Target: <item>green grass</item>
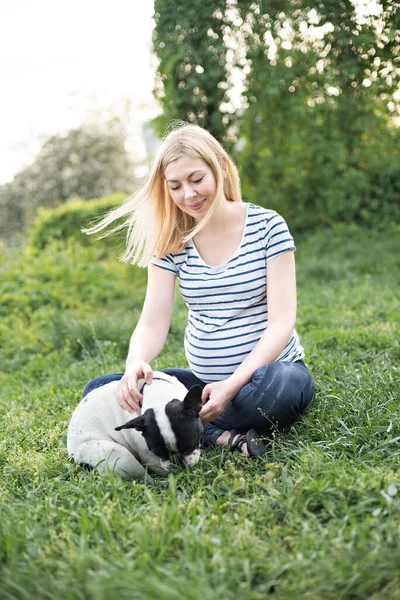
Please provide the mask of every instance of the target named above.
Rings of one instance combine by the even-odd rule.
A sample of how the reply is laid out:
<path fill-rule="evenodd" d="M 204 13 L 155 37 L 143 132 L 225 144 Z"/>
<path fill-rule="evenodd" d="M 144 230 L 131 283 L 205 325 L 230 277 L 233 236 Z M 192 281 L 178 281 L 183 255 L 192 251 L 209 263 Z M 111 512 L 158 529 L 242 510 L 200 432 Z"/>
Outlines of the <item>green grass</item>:
<path fill-rule="evenodd" d="M 149 486 L 83 470 L 67 461 L 66 442 L 67 425 L 85 382 L 99 374 L 122 370 L 130 334 L 138 317 L 145 293 L 146 272 L 120 263 L 101 246 L 53 243 L 39 253 L 26 247 L 20 255 L 4 252 L 0 259 L 0 412 L 0 598 L 5 600 L 42 599 L 158 599 L 162 600 L 255 599 L 400 599 L 400 531 L 399 300 L 399 274 L 398 229 L 383 233 L 343 225 L 296 240 L 299 308 L 297 325 L 317 387 L 317 398 L 304 419 L 286 433 L 274 436 L 269 454 L 258 462 L 217 448 L 206 451 L 196 469 L 175 472 Z M 184 366 L 182 343 L 186 311 L 178 300 L 167 345 L 154 367 Z"/>

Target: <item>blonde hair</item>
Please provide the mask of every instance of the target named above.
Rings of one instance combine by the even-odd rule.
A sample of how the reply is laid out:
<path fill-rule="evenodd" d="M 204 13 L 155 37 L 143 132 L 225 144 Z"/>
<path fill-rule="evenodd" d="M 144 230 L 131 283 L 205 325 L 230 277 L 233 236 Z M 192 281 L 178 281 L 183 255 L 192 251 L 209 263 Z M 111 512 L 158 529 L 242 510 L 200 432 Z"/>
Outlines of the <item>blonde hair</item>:
<path fill-rule="evenodd" d="M 207 131 L 196 125 L 181 124 L 178 128 L 173 129 L 163 140 L 145 182 L 137 193 L 107 215 L 97 224 L 83 231 L 89 234 L 99 233 L 120 218 L 129 215 L 125 222 L 104 233 L 99 237 L 104 237 L 127 226 L 126 249 L 120 260 L 146 266 L 154 256 L 160 257 L 181 251 L 185 246 L 211 219 L 223 198 L 236 202 L 241 202 L 240 182 L 237 170 L 232 160 L 216 139 Z M 172 200 L 164 175 L 167 166 L 184 155 L 203 159 L 212 169 L 217 185 L 215 198 L 206 215 L 197 225 L 194 219 L 179 209 Z"/>

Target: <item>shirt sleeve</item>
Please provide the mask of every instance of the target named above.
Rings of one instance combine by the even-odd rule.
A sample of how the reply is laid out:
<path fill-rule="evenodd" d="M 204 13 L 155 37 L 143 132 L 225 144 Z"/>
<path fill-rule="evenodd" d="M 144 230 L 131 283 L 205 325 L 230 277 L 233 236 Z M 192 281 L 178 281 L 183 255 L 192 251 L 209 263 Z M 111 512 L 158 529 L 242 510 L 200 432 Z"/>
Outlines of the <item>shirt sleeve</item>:
<path fill-rule="evenodd" d="M 268 220 L 266 227 L 266 236 L 265 240 L 266 258 L 267 262 L 277 256 L 290 250 L 295 251 L 296 249 L 293 238 L 285 221 L 278 213 L 275 212 Z"/>
<path fill-rule="evenodd" d="M 164 257 L 158 258 L 154 256 L 151 260 L 150 263 L 155 265 L 174 274 L 176 277 L 178 274 L 177 267 L 174 260 L 172 255 L 170 254 Z"/>

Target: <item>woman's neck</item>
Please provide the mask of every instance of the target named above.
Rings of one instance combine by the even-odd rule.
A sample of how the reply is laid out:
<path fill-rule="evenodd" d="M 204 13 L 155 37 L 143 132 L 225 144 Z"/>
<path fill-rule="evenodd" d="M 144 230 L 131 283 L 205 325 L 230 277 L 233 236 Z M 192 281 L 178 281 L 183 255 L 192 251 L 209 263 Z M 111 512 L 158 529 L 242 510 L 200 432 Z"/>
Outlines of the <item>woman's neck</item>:
<path fill-rule="evenodd" d="M 237 220 L 238 216 L 241 215 L 245 208 L 243 202 L 234 202 L 224 199 L 220 203 L 216 211 L 209 222 L 204 227 L 201 231 L 207 234 L 211 234 L 223 230 L 231 226 L 232 222 Z"/>
<path fill-rule="evenodd" d="M 243 237 L 246 220 L 247 204 L 240 202 L 235 202 L 225 201 L 225 203 L 221 203 L 216 212 L 210 221 L 199 233 L 194 236 L 193 241 L 200 257 L 209 267 L 216 267 L 221 265 L 232 258 L 240 247 L 241 241 Z"/>

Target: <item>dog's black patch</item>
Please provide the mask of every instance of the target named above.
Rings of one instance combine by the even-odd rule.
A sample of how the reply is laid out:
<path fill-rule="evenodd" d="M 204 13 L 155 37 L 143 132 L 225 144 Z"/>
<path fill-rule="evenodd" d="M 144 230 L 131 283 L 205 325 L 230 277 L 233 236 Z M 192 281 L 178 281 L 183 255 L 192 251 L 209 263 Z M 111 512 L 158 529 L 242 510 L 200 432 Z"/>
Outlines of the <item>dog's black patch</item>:
<path fill-rule="evenodd" d="M 165 411 L 177 440 L 177 449 L 179 454 L 183 456 L 192 454 L 194 450 L 199 448 L 202 440 L 203 428 L 199 415 L 202 405 L 201 399 L 202 391 L 201 387 L 197 385 L 191 388 L 183 401 L 175 400 L 170 401 L 166 406 Z"/>
<path fill-rule="evenodd" d="M 155 417 L 155 413 L 153 409 L 148 409 L 144 414 L 145 424 L 145 428 L 141 431 L 149 448 L 155 455 L 163 459 L 167 460 L 170 453 L 161 434 L 160 430 Z"/>
<path fill-rule="evenodd" d="M 167 460 L 169 457 L 169 452 L 162 436 L 160 430 L 156 421 L 154 409 L 150 408 L 140 416 L 135 418 L 121 426 L 115 428 L 115 430 L 119 431 L 123 429 L 131 429 L 133 428 L 141 432 L 150 450 L 158 457 Z"/>
<path fill-rule="evenodd" d="M 202 391 L 201 387 L 197 385 L 190 389 L 183 401 L 174 399 L 167 403 L 165 408 L 165 412 L 169 420 L 177 441 L 177 453 L 181 456 L 186 456 L 192 454 L 194 450 L 199 449 L 202 439 L 203 427 L 199 415 L 202 405 L 201 399 Z M 115 428 L 115 430 L 129 429 L 133 428 L 142 432 L 142 434 L 150 450 L 157 456 L 162 459 L 169 459 L 172 451 L 167 448 L 156 420 L 154 409 L 150 408 L 140 416 L 133 419 L 121 426 Z"/>

